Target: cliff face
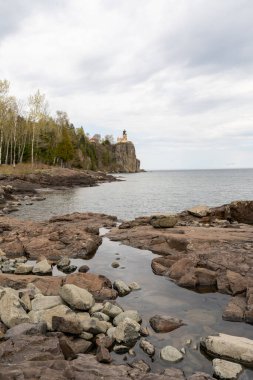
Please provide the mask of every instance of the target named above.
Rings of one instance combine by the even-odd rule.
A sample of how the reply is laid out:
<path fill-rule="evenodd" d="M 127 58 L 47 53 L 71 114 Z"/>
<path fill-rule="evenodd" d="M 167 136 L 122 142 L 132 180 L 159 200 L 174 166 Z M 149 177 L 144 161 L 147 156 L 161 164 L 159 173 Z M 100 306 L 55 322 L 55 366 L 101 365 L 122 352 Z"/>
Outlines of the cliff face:
<path fill-rule="evenodd" d="M 140 161 L 136 157 L 135 147 L 132 142 L 128 141 L 128 142 L 113 144 L 104 144 L 94 143 L 89 146 L 89 150 L 85 153 L 79 150 L 76 156 L 78 159 L 72 162 L 72 167 L 79 167 L 79 168 L 103 171 L 117 173 L 135 173 L 140 171 Z"/>
<path fill-rule="evenodd" d="M 113 146 L 113 158 L 112 171 L 117 172 L 124 173 L 122 172 L 129 173 L 135 173 L 140 171 L 140 162 L 136 157 L 135 147 L 133 143 L 129 141 L 130 142 L 122 143 L 118 143 L 114 145 Z"/>

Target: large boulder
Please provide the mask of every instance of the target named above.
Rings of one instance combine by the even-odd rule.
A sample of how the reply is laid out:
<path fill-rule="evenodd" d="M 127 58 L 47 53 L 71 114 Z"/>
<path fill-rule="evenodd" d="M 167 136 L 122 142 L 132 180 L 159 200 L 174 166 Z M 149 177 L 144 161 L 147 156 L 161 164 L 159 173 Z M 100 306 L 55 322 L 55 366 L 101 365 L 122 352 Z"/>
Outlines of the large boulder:
<path fill-rule="evenodd" d="M 124 281 L 120 280 L 115 280 L 117 281 L 114 281 L 113 285 L 114 289 L 116 289 L 119 295 L 120 296 L 124 296 L 130 293 L 131 291 L 131 289 L 129 287 Z"/>
<path fill-rule="evenodd" d="M 209 336 L 205 338 L 201 341 L 201 347 L 208 353 L 213 356 L 223 358 L 244 364 L 248 365 L 253 366 L 253 340 L 242 337 L 233 336 L 221 333 L 217 336 Z"/>
<path fill-rule="evenodd" d="M 72 308 L 80 310 L 89 310 L 95 303 L 94 296 L 86 290 L 78 287 L 72 284 L 65 284 L 60 290 L 60 295 L 64 301 L 72 307 Z"/>
<path fill-rule="evenodd" d="M 13 289 L 9 288 L 5 288 L 0 290 L 0 319 L 6 326 L 10 328 L 21 323 L 30 322 L 29 317 L 23 307 L 22 302 L 19 298 L 17 292 Z"/>

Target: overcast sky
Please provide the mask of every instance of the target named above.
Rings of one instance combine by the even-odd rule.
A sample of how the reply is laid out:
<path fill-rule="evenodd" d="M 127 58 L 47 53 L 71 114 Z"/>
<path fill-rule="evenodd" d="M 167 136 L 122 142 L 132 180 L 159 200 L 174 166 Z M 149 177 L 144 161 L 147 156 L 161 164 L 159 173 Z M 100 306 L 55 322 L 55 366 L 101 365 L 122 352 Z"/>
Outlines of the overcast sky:
<path fill-rule="evenodd" d="M 152 169 L 229 168 L 253 167 L 253 0 L 5 0 L 0 0 L 0 79 L 8 79 L 11 83 L 11 92 L 23 100 L 38 89 L 46 94 L 52 114 L 58 109 L 66 111 L 76 127 L 84 126 L 85 131 L 90 133 L 113 134 L 116 138 L 125 127 L 129 137 L 134 143 L 143 168 Z"/>

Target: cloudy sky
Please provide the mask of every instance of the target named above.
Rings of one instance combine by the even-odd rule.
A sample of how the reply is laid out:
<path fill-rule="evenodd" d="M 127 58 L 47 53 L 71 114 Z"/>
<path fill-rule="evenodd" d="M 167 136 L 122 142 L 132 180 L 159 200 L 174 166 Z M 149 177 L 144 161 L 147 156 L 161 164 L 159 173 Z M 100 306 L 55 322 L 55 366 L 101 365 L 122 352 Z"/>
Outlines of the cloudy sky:
<path fill-rule="evenodd" d="M 135 144 L 143 168 L 150 169 L 230 168 L 253 167 L 253 0 L 9 0 L 0 0 L 0 79 L 8 79 L 11 83 L 11 92 L 23 100 L 38 89 L 46 94 L 52 114 L 58 109 L 67 111 L 75 127 L 84 126 L 86 132 L 93 133 L 120 135 L 124 127 Z"/>

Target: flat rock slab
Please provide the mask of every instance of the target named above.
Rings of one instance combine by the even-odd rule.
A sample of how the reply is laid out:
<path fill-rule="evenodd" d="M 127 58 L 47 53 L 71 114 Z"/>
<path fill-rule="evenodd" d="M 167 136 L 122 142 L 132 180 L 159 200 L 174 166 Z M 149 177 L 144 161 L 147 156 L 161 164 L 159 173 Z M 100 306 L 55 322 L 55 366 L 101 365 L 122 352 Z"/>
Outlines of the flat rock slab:
<path fill-rule="evenodd" d="M 209 336 L 205 338 L 201 341 L 201 347 L 209 354 L 213 356 L 222 358 L 230 360 L 250 366 L 253 366 L 253 340 L 242 337 L 233 336 L 221 333 L 217 336 Z"/>
<path fill-rule="evenodd" d="M 5 217 L 1 217 L 0 226 L 3 231 L 1 235 L 2 239 L 0 244 L 0 248 L 6 253 L 7 257 L 16 257 L 28 255 L 30 259 L 38 259 L 43 256 L 53 262 L 57 262 L 64 256 L 76 258 L 87 258 L 94 254 L 101 243 L 102 239 L 98 234 L 100 227 L 111 227 L 115 225 L 116 217 L 93 213 L 74 213 L 59 217 L 55 217 L 47 222 L 21 221 L 17 219 Z"/>
<path fill-rule="evenodd" d="M 80 354 L 78 358 L 71 361 L 63 360 L 52 360 L 36 362 L 28 361 L 12 364 L 11 366 L 6 363 L 1 365 L 0 380 L 13 380 L 14 376 L 28 380 L 40 379 L 43 373 L 43 379 L 56 379 L 67 380 L 71 379 L 80 380 L 99 380 L 103 379 L 110 380 L 128 380 L 136 378 L 146 380 L 176 380 L 174 379 L 184 380 L 185 376 L 176 378 L 173 371 L 171 371 L 171 375 L 148 374 L 140 368 L 132 368 L 126 365 L 107 365 L 99 363 L 93 355 L 86 354 L 84 355 Z M 177 374 L 179 370 L 175 370 Z"/>
<path fill-rule="evenodd" d="M 169 277 L 180 286 L 194 290 L 217 291 L 234 296 L 242 296 L 243 301 L 232 300 L 224 312 L 223 319 L 245 321 L 253 324 L 253 297 L 246 297 L 246 292 L 253 287 L 253 242 L 252 238 L 253 232 L 253 201 L 233 202 L 229 205 L 225 205 L 218 208 L 192 210 L 199 215 L 194 217 L 187 211 L 178 214 L 179 221 L 174 228 L 155 228 L 150 224 L 152 217 L 143 217 L 122 223 L 119 227 L 112 228 L 107 236 L 112 240 L 141 249 L 148 250 L 160 255 L 152 260 L 152 269 L 155 274 Z M 234 220 L 240 223 L 246 222 L 251 224 L 229 223 Z M 203 210 L 206 215 L 201 216 Z"/>
<path fill-rule="evenodd" d="M 23 360 L 40 361 L 58 359 L 63 359 L 63 355 L 60 347 L 58 338 L 54 337 L 36 336 L 21 335 L 10 339 L 0 344 L 0 361 L 1 365 L 5 363 L 17 363 L 25 361 Z"/>

